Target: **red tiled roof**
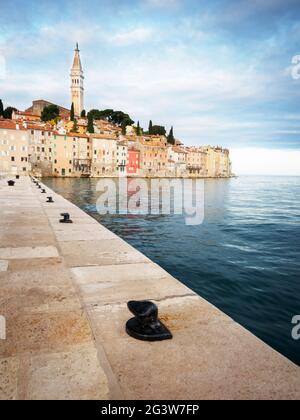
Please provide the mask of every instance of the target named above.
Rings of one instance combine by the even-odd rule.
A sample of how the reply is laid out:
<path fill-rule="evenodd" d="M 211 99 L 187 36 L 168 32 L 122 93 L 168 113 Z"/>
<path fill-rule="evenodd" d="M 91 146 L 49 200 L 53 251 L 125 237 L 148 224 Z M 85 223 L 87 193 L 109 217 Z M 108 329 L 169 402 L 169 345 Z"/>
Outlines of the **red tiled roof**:
<path fill-rule="evenodd" d="M 25 112 L 19 111 L 14 112 L 17 114 L 15 115 L 19 115 L 30 116 L 40 118 L 40 116 L 32 113 L 30 112 L 23 111 Z"/>
<path fill-rule="evenodd" d="M 67 132 L 67 134 L 65 134 L 69 137 L 78 137 L 85 138 L 89 138 L 89 136 L 88 135 L 79 133 Z"/>
<path fill-rule="evenodd" d="M 21 123 L 16 123 L 11 120 L 1 120 L 0 118 L 0 129 L 7 129 L 16 130 L 18 125 L 18 129 L 21 130 L 26 130 Z"/>

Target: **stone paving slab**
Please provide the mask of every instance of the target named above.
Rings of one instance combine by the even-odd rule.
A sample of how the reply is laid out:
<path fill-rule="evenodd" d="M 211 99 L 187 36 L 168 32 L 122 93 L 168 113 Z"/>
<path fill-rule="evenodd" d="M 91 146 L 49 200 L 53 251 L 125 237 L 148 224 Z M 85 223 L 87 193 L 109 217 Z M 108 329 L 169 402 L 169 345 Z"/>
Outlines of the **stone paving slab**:
<path fill-rule="evenodd" d="M 42 246 L 30 247 L 29 246 L 25 247 L 1 248 L 0 249 L 0 259 L 18 259 L 39 258 L 54 258 L 59 256 L 56 246 Z"/>
<path fill-rule="evenodd" d="M 95 400 L 108 399 L 110 395 L 108 383 L 106 375 L 104 371 L 100 366 L 98 362 L 95 346 L 83 345 L 74 347 L 71 351 L 67 352 L 55 353 L 45 355 L 41 354 L 30 357 L 27 370 L 28 382 L 28 388 L 26 391 L 26 399 L 37 400 L 54 400 L 95 399 Z"/>
<path fill-rule="evenodd" d="M 60 244 L 66 263 L 69 267 L 86 266 L 92 265 L 97 266 L 146 262 L 151 262 L 148 258 L 138 251 L 116 237 L 115 238 L 92 241 L 69 241 L 61 242 Z"/>

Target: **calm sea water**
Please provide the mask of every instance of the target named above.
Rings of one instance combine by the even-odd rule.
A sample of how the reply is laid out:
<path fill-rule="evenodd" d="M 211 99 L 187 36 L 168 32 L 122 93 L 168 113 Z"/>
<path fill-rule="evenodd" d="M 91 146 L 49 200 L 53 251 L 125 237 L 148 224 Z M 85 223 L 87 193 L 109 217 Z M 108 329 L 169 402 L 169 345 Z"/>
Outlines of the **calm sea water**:
<path fill-rule="evenodd" d="M 300 314 L 300 177 L 242 177 L 237 179 L 205 181 L 205 222 L 198 226 L 186 226 L 182 215 L 152 216 L 98 215 L 95 204 L 99 195 L 96 191 L 97 180 L 87 179 L 46 179 L 45 183 L 81 208 L 145 254 L 200 295 L 208 300 L 267 343 L 300 365 L 300 342 L 291 338 L 292 316 Z"/>

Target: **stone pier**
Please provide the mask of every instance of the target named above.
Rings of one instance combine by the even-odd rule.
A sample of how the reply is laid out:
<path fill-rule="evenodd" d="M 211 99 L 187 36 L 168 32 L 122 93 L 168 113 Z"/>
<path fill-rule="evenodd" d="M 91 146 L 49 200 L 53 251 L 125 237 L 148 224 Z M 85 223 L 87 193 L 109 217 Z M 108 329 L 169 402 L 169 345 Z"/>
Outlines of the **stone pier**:
<path fill-rule="evenodd" d="M 0 399 L 264 399 L 300 399 L 300 368 L 269 347 L 231 319 L 178 281 L 157 265 L 64 198 L 56 194 L 47 187 L 45 195 L 26 177 L 21 177 L 14 187 L 9 187 L 6 179 L 0 179 L 0 315 L 6 318 L 6 340 L 0 339 Z M 125 333 L 125 323 L 131 316 L 127 308 L 127 301 L 133 299 L 150 299 L 158 304 L 160 317 L 173 333 L 174 339 L 155 343 L 137 341 Z M 59 224 L 61 212 L 69 212 L 74 224 Z M 55 203 L 45 203 L 48 195 L 53 197 Z"/>

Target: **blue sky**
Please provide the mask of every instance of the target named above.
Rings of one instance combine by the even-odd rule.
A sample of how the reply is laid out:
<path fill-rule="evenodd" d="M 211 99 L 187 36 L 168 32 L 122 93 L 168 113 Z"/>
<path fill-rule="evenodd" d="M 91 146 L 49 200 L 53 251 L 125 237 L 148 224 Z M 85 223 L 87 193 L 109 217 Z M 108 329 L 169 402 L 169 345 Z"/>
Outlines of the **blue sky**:
<path fill-rule="evenodd" d="M 149 119 L 168 128 L 174 124 L 175 134 L 187 144 L 210 144 L 230 147 L 236 155 L 236 164 L 241 166 L 242 158 L 241 150 L 257 149 L 285 151 L 285 167 L 291 166 L 290 159 L 299 159 L 300 141 L 300 78 L 296 80 L 292 77 L 292 57 L 300 54 L 300 0 L 210 0 L 148 0 L 46 1 L 16 0 L 12 2 L 1 2 L 0 27 L 0 95 L 6 105 L 14 105 L 22 109 L 28 107 L 33 99 L 43 98 L 70 107 L 69 74 L 75 42 L 79 42 L 85 75 L 85 108 L 111 108 L 124 110 L 147 129 Z"/>

